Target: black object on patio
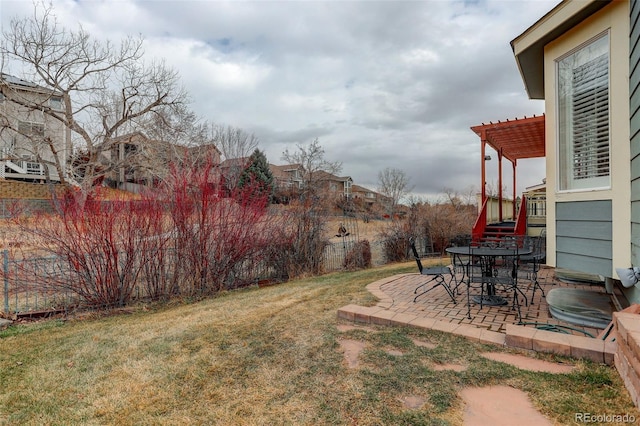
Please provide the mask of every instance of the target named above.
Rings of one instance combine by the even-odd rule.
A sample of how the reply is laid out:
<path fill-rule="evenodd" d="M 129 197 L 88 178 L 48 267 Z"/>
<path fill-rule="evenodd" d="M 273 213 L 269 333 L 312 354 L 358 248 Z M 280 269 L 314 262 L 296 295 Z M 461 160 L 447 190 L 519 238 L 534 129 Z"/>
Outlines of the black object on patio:
<path fill-rule="evenodd" d="M 443 286 L 446 291 L 454 303 L 456 303 L 455 297 L 450 283 L 456 281 L 455 275 L 448 266 L 439 266 L 424 268 L 422 264 L 415 245 L 415 241 L 412 236 L 409 240 L 410 245 L 420 273 L 421 274 L 432 278 L 417 287 L 414 291 L 415 297 L 414 302 L 421 296 L 439 286 Z M 447 275 L 450 277 L 448 283 L 445 277 Z M 427 286 L 432 283 L 434 284 L 430 287 Z M 419 289 L 425 288 L 418 293 Z"/>

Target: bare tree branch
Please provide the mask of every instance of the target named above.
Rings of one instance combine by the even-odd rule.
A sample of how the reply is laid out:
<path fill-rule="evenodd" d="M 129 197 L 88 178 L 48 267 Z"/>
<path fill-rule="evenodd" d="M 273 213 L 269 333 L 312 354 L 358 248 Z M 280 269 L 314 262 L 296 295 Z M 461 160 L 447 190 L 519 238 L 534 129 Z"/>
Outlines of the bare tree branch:
<path fill-rule="evenodd" d="M 143 41 L 141 37 L 128 36 L 117 45 L 110 41 L 103 42 L 94 39 L 81 26 L 74 32 L 59 26 L 51 4 L 36 3 L 33 16 L 13 19 L 2 35 L 0 50 L 3 66 L 10 65 L 20 72 L 20 78 L 31 81 L 41 87 L 50 89 L 50 96 L 35 101 L 4 85 L 1 90 L 13 102 L 28 110 L 39 111 L 44 115 L 63 124 L 71 133 L 64 148 L 48 143 L 44 147 L 55 148 L 48 153 L 58 160 L 51 161 L 61 167 L 61 178 L 70 171 L 73 140 L 77 150 L 86 152 L 87 162 L 84 166 L 85 186 L 93 184 L 96 175 L 108 173 L 108 169 L 100 166 L 102 153 L 111 149 L 111 141 L 119 136 L 139 130 L 146 117 L 173 108 L 181 109 L 187 102 L 187 94 L 180 84 L 178 74 L 161 62 L 148 62 L 144 60 Z M 61 108 L 55 108 L 50 101 L 54 97 L 62 98 Z"/>
<path fill-rule="evenodd" d="M 282 159 L 290 164 L 299 164 L 302 168 L 304 173 L 303 178 L 303 192 L 316 193 L 322 183 L 328 177 L 327 174 L 332 175 L 337 175 L 342 169 L 342 162 L 330 162 L 323 157 L 325 152 L 317 138 L 307 146 L 296 144 L 297 150 L 294 151 L 285 150 L 282 155 Z"/>
<path fill-rule="evenodd" d="M 378 192 L 379 192 L 386 197 L 388 213 L 392 216 L 395 214 L 397 206 L 402 198 L 406 196 L 411 191 L 412 187 L 409 187 L 409 180 L 403 170 L 392 168 L 386 168 L 378 174 Z"/>

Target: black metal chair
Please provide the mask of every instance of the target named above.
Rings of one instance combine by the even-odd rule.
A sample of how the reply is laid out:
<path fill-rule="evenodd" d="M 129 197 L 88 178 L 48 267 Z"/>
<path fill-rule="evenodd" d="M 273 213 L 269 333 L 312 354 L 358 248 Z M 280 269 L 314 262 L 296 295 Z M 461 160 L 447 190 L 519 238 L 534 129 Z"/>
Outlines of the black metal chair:
<path fill-rule="evenodd" d="M 526 246 L 526 238 L 518 236 L 509 236 L 501 240 L 500 247 L 510 252 L 510 254 L 504 256 L 500 265 L 496 269 L 496 285 L 502 288 L 504 291 L 513 293 L 512 308 L 518 312 L 518 321 L 522 322 L 521 316 L 520 301 L 518 295 L 522 296 L 525 302 L 525 306 L 528 306 L 528 300 L 526 295 L 518 285 L 518 278 L 520 263 L 520 251 Z"/>
<path fill-rule="evenodd" d="M 489 258 L 478 256 L 475 252 L 484 246 L 478 243 L 474 243 L 469 246 L 469 254 L 465 273 L 466 277 L 467 295 L 467 318 L 471 320 L 471 303 L 472 299 L 480 305 L 481 310 L 485 299 L 485 290 L 492 279 L 493 275 L 493 265 L 489 263 Z"/>
<path fill-rule="evenodd" d="M 450 257 L 451 259 L 451 264 L 454 274 L 462 276 L 461 280 L 457 282 L 453 290 L 458 296 L 460 293 L 459 288 L 462 283 L 463 285 L 469 271 L 469 268 L 472 264 L 472 257 L 468 254 L 452 253 Z M 465 236 L 457 237 L 454 247 L 470 247 L 472 243 L 471 235 Z"/>
<path fill-rule="evenodd" d="M 513 310 L 517 311 L 518 323 L 522 321 L 519 296 L 523 297 L 526 305 L 528 300 L 522 289 L 518 287 L 518 256 L 522 241 L 516 238 L 507 237 L 495 242 L 488 246 L 482 244 L 478 247 L 470 247 L 470 254 L 473 259 L 472 264 L 469 268 L 469 275 L 467 296 L 469 306 L 468 315 L 470 319 L 470 306 L 471 300 L 480 305 L 480 310 L 484 305 L 493 306 L 498 306 L 510 304 Z M 496 291 L 512 293 L 511 301 L 497 294 Z M 480 293 L 470 297 L 471 289 L 475 287 L 480 289 Z"/>
<path fill-rule="evenodd" d="M 416 248 L 414 239 L 410 237 L 409 242 L 420 273 L 422 275 L 430 277 L 429 280 L 419 285 L 414 291 L 415 296 L 414 299 L 414 303 L 421 296 L 439 286 L 443 287 L 454 303 L 456 303 L 454 292 L 451 287 L 451 283 L 455 281 L 457 289 L 457 283 L 454 272 L 447 266 L 437 266 L 424 268 L 421 261 Z M 445 277 L 448 275 L 450 277 L 448 281 Z M 434 284 L 429 287 L 432 282 Z"/>
<path fill-rule="evenodd" d="M 538 273 L 541 265 L 546 262 L 546 236 L 544 230 L 539 237 L 532 237 L 527 240 L 528 246 L 531 250 L 531 254 L 520 256 L 519 273 L 519 278 L 521 279 L 530 281 L 533 285 L 533 291 L 531 297 L 531 304 L 533 304 L 533 300 L 537 289 L 541 290 L 542 297 L 546 297 L 544 290 L 538 280 Z"/>

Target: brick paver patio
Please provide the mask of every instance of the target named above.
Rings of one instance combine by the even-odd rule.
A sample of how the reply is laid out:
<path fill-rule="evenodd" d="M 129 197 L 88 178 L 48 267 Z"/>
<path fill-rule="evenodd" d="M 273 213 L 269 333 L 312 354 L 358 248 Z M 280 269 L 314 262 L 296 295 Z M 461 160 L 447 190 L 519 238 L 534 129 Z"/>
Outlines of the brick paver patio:
<path fill-rule="evenodd" d="M 467 324 L 492 331 L 504 333 L 507 324 L 518 324 L 517 313 L 510 305 L 500 306 L 483 306 L 481 310 L 479 305 L 471 302 L 471 320 L 467 316 L 467 305 L 466 286 L 460 285 L 455 304 L 451 299 L 443 287 L 439 286 L 422 296 L 414 303 L 414 289 L 428 278 L 415 273 L 399 275 L 371 285 L 367 288 L 383 300 L 386 309 L 395 313 L 403 313 L 421 317 L 459 324 Z M 527 307 L 521 302 L 522 321 L 528 326 L 541 328 L 552 325 L 568 327 L 563 329 L 572 334 L 584 336 L 584 332 L 596 337 L 602 330 L 565 323 L 554 318 L 550 315 L 546 301 L 539 289 L 535 291 L 535 296 L 532 301 L 533 285 L 525 282 L 520 285 L 530 303 Z M 553 268 L 544 267 L 539 271 L 538 280 L 545 293 L 556 287 L 581 288 L 596 292 L 606 293 L 603 285 L 589 285 L 568 283 L 557 280 Z M 511 295 L 504 294 L 509 300 Z"/>

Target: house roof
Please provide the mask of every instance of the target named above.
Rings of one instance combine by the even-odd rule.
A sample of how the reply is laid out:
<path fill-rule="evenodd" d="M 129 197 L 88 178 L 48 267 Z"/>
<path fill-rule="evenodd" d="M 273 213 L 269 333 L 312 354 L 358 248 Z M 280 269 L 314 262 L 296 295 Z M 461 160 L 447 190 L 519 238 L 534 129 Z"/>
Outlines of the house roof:
<path fill-rule="evenodd" d="M 232 158 L 226 159 L 220 163 L 220 168 L 230 168 L 234 167 L 243 168 L 243 169 L 248 165 L 250 161 L 250 157 L 241 157 L 237 158 Z"/>
<path fill-rule="evenodd" d="M 587 18 L 609 4 L 612 0 L 564 0 L 516 38 L 510 43 L 529 98 L 534 99 L 544 99 L 544 46 L 556 39 Z"/>
<path fill-rule="evenodd" d="M 500 121 L 496 123 L 483 124 L 471 127 L 474 132 L 489 145 L 506 158 L 513 162 L 518 159 L 545 157 L 545 115 L 512 120 Z"/>
<path fill-rule="evenodd" d="M 352 184 L 352 192 L 356 192 L 371 193 L 376 194 L 376 192 L 374 191 L 359 185 L 354 184 L 353 186 Z"/>
<path fill-rule="evenodd" d="M 340 177 L 327 172 L 322 170 L 319 170 L 313 173 L 314 177 L 314 180 L 330 181 L 341 182 L 353 181 L 353 180 L 350 176 L 346 176 Z"/>
<path fill-rule="evenodd" d="M 269 164 L 269 166 L 272 170 L 283 171 L 281 172 L 293 171 L 302 169 L 302 166 L 299 164 L 293 164 L 281 165 Z"/>
<path fill-rule="evenodd" d="M 143 132 L 139 131 L 134 131 L 134 132 L 112 137 L 110 140 L 111 143 L 129 142 L 133 143 L 143 141 L 148 141 L 150 140 Z"/>
<path fill-rule="evenodd" d="M 206 143 L 208 144 L 196 145 L 190 146 L 186 148 L 189 152 L 196 153 L 208 153 L 211 151 L 215 151 L 219 156 L 221 153 L 220 149 L 218 149 L 216 145 L 211 143 Z"/>
<path fill-rule="evenodd" d="M 41 86 L 40 86 L 35 83 L 25 80 L 19 78 L 5 73 L 0 73 L 0 80 L 5 82 L 9 86 L 20 89 L 32 91 L 41 93 L 61 96 L 61 94 L 51 89 Z"/>

